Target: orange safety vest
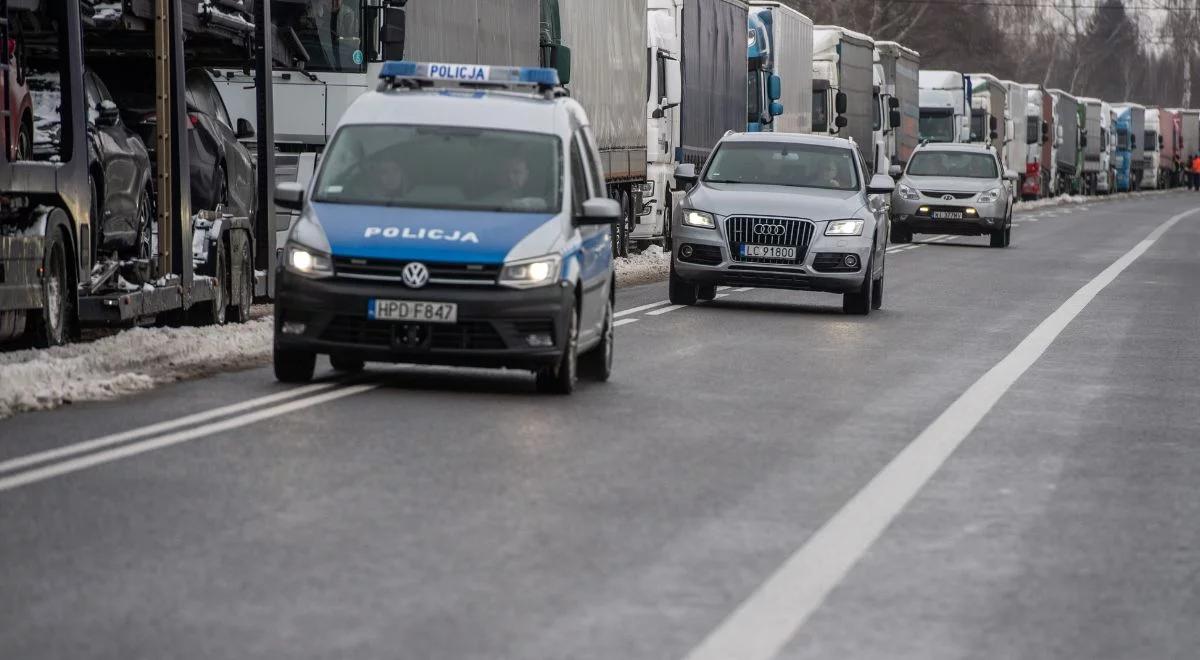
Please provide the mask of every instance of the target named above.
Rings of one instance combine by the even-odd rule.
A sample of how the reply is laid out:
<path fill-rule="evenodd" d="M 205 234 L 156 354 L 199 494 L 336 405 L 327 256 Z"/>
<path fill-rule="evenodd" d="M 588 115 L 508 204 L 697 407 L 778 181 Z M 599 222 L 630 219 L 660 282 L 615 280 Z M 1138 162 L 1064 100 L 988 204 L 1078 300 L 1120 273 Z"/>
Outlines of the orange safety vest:
<path fill-rule="evenodd" d="M 1195 173 L 1200 174 L 1200 157 L 1196 157 L 1192 162 L 1192 171 Z"/>

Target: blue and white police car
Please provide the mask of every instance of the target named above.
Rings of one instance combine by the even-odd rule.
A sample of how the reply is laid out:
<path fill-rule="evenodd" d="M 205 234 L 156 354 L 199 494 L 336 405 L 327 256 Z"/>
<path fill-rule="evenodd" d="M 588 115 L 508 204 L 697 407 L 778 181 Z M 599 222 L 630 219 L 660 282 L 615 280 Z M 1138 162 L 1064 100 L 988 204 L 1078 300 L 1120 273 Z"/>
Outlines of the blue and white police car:
<path fill-rule="evenodd" d="M 614 279 L 610 229 L 621 213 L 618 204 L 606 197 L 599 155 L 585 110 L 564 92 L 553 69 L 402 62 L 384 64 L 379 89 L 358 99 L 342 118 L 309 187 L 280 183 L 275 193 L 280 207 L 301 211 L 286 240 L 277 280 L 274 352 L 274 371 L 281 382 L 304 382 L 313 378 L 316 355 L 328 355 L 335 370 L 357 372 L 369 361 L 526 369 L 535 372 L 538 391 L 570 394 L 579 375 L 604 381 L 612 371 Z"/>

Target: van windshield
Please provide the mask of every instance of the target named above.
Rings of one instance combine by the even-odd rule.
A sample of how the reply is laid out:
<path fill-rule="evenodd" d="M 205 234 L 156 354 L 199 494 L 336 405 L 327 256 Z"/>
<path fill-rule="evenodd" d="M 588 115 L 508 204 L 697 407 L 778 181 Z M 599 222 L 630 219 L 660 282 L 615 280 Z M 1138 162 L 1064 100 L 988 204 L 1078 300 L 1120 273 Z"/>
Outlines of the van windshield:
<path fill-rule="evenodd" d="M 315 202 L 508 212 L 557 213 L 561 207 L 562 162 L 560 140 L 552 135 L 476 128 L 390 125 L 350 125 L 339 129 L 325 155 L 313 197 Z"/>
<path fill-rule="evenodd" d="M 922 140 L 927 140 L 931 142 L 939 142 L 946 143 L 955 141 L 954 115 L 948 111 L 928 111 L 922 110 L 919 119 L 919 133 Z"/>
<path fill-rule="evenodd" d="M 958 177 L 992 179 L 999 177 L 996 160 L 992 155 L 984 153 L 945 151 L 926 151 L 915 154 L 909 164 L 907 172 L 909 176 Z"/>
<path fill-rule="evenodd" d="M 848 148 L 781 142 L 726 142 L 718 148 L 706 172 L 704 182 L 714 183 L 756 184 L 844 190 L 857 190 L 859 183 L 853 153 Z"/>

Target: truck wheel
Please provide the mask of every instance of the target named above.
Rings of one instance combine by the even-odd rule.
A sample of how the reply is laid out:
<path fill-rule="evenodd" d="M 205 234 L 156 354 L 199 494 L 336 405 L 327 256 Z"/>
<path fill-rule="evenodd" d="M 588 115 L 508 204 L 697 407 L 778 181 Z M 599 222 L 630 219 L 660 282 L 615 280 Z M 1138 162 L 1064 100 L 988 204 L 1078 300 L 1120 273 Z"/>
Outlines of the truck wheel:
<path fill-rule="evenodd" d="M 614 350 L 614 313 L 613 304 L 611 297 L 606 304 L 605 315 L 601 335 L 601 342 L 587 353 L 580 357 L 579 368 L 581 375 L 587 379 L 599 382 L 607 382 L 611 376 Z"/>
<path fill-rule="evenodd" d="M 688 283 L 678 276 L 675 269 L 674 261 L 672 258 L 671 268 L 669 278 L 669 299 L 672 304 L 677 305 L 692 305 L 696 304 L 699 292 L 699 288 L 696 284 Z"/>
<path fill-rule="evenodd" d="M 332 368 L 336 371 L 347 373 L 357 373 L 362 371 L 365 366 L 364 360 L 355 357 L 342 354 L 333 354 L 329 357 Z"/>
<path fill-rule="evenodd" d="M 277 380 L 286 383 L 306 383 L 312 380 L 315 368 L 316 355 L 311 352 L 282 349 L 275 347 L 273 356 L 274 372 Z"/>
<path fill-rule="evenodd" d="M 249 320 L 251 308 L 253 301 L 254 281 L 253 266 L 250 253 L 249 241 L 243 241 L 238 249 L 240 265 L 235 279 L 232 271 L 233 267 L 232 260 L 230 266 L 231 271 L 229 279 L 231 295 L 230 305 L 227 313 L 234 323 L 244 323 Z M 236 288 L 237 294 L 232 293 Z"/>
<path fill-rule="evenodd" d="M 32 332 L 32 341 L 37 348 L 46 348 L 65 344 L 70 335 L 69 331 L 72 309 L 72 282 L 68 268 L 67 246 L 60 230 L 54 229 L 48 237 L 44 257 L 44 274 L 42 280 L 43 306 L 27 318 L 27 326 Z"/>
<path fill-rule="evenodd" d="M 224 325 L 227 319 L 229 276 L 227 276 L 226 255 L 227 246 L 223 243 L 215 252 L 216 261 L 213 265 L 211 277 L 213 281 L 213 295 L 212 299 L 193 306 L 189 311 L 192 324 L 197 326 Z"/>
<path fill-rule="evenodd" d="M 578 338 L 579 332 L 578 303 L 571 310 L 569 317 L 569 323 L 566 341 L 561 357 L 556 365 L 539 370 L 536 374 L 536 387 L 539 392 L 544 393 L 566 395 L 573 393 L 578 377 L 579 360 L 578 351 Z"/>
<path fill-rule="evenodd" d="M 874 280 L 871 276 L 873 269 L 873 256 L 865 268 L 864 282 L 857 292 L 843 294 L 843 312 L 849 315 L 855 315 L 868 316 L 871 310 L 874 293 Z"/>

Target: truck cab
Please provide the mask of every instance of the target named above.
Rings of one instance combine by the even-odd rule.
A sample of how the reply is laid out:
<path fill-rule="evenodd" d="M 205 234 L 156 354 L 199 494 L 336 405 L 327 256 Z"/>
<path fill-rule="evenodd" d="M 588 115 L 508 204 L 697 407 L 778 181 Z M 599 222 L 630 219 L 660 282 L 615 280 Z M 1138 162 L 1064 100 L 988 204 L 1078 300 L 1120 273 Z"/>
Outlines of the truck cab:
<path fill-rule="evenodd" d="M 874 55 L 875 43 L 870 37 L 836 26 L 815 26 L 814 30 L 813 75 L 813 132 L 852 139 L 859 149 L 864 151 L 864 160 L 874 173 L 875 162 L 869 157 L 874 134 Z"/>
<path fill-rule="evenodd" d="M 1163 149 L 1163 142 L 1160 122 L 1164 114 L 1155 108 L 1150 108 L 1145 111 L 1144 149 L 1143 154 L 1143 179 L 1142 184 L 1144 188 L 1153 189 L 1159 188 L 1163 183 L 1160 179 L 1160 155 Z"/>
<path fill-rule="evenodd" d="M 971 78 L 961 73 L 952 71 L 922 70 L 919 75 L 920 101 L 920 136 L 922 141 L 941 143 L 970 143 L 971 131 Z"/>

